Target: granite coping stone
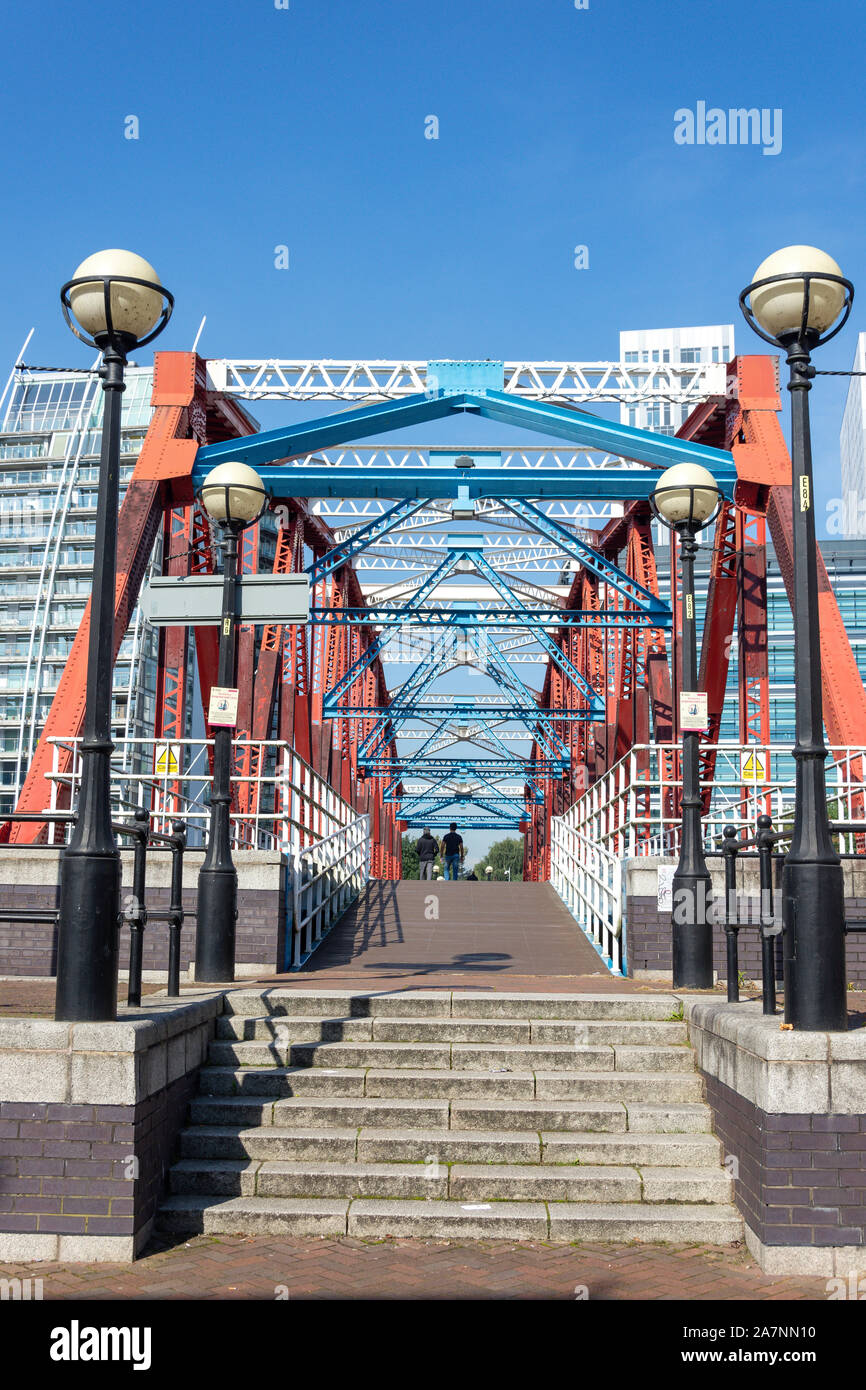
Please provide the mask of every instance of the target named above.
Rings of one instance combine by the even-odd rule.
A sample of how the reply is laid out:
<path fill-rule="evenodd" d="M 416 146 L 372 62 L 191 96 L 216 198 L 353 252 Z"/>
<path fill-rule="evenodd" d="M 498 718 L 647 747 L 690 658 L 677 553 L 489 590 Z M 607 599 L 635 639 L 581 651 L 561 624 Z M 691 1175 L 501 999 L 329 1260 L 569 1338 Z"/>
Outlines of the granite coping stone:
<path fill-rule="evenodd" d="M 700 1071 L 720 1081 L 766 1113 L 794 1115 L 866 1114 L 866 1028 L 857 1028 L 845 1033 L 796 1031 L 782 1028 L 780 1016 L 763 1016 L 760 1000 L 734 1004 L 683 994 L 683 1009 Z"/>
<path fill-rule="evenodd" d="M 3 1100 L 53 1103 L 134 1105 L 165 1088 L 168 1082 L 200 1064 L 206 1047 L 204 1035 L 211 1036 L 214 1019 L 223 1012 L 223 988 L 176 1000 L 149 998 L 141 1008 L 119 1007 L 116 1022 L 75 1023 L 23 1018 L 0 1019 L 0 1096 Z"/>

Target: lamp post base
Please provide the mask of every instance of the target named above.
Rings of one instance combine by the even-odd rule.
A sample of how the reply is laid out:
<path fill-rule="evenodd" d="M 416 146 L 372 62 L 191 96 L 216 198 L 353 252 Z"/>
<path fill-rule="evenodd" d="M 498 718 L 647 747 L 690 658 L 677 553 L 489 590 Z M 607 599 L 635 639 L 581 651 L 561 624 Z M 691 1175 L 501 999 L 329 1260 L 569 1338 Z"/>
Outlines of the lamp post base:
<path fill-rule="evenodd" d="M 119 854 L 66 849 L 61 856 L 60 875 L 60 923 L 57 965 L 57 989 L 54 1018 L 58 1021 L 91 1022 L 116 1020 L 120 914 L 121 866 Z"/>
<path fill-rule="evenodd" d="M 216 983 L 234 980 L 234 966 L 238 884 L 236 868 L 210 868 L 203 866 L 198 879 L 196 938 L 195 955 L 195 981 L 201 983 Z"/>
<path fill-rule="evenodd" d="M 712 886 L 709 871 L 675 872 L 672 886 L 672 980 L 674 988 L 708 989 L 713 987 L 712 905 Z"/>
<path fill-rule="evenodd" d="M 841 863 L 801 862 L 787 858 L 783 871 L 784 974 L 785 1018 L 796 1029 L 804 1031 L 848 1031 L 846 989 L 844 881 Z"/>

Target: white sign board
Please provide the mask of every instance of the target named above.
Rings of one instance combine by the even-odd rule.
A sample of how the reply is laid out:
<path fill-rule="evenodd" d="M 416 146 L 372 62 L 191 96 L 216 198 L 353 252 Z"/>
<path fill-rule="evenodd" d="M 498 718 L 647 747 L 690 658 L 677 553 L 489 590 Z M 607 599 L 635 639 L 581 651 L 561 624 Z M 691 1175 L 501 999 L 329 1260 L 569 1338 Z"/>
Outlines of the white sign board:
<path fill-rule="evenodd" d="M 154 576 L 142 591 L 140 601 L 143 614 L 151 624 L 157 626 L 219 626 L 221 622 L 223 581 L 222 575 L 191 575 L 183 577 Z M 310 607 L 310 583 L 306 574 L 244 576 L 239 587 L 240 603 L 239 622 L 255 624 L 308 622 Z"/>
<path fill-rule="evenodd" d="M 238 689 L 218 687 L 211 687 L 208 715 L 208 723 L 213 726 L 230 727 L 235 727 L 237 723 L 238 701 L 239 694 Z"/>
<path fill-rule="evenodd" d="M 684 731 L 705 731 L 708 725 L 708 697 L 706 692 L 693 692 L 681 691 L 679 696 L 680 728 Z"/>
<path fill-rule="evenodd" d="M 675 866 L 659 866 L 657 872 L 658 876 L 657 901 L 658 911 L 672 912 L 672 888 L 675 871 Z"/>

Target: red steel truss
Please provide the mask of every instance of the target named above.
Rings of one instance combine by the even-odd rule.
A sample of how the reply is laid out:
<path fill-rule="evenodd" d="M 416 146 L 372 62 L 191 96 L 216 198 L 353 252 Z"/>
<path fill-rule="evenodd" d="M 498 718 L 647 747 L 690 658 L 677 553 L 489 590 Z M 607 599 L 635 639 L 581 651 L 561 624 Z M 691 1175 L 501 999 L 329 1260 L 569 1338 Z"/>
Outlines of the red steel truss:
<path fill-rule="evenodd" d="M 790 602 L 793 597 L 793 553 L 790 462 L 779 419 L 781 409 L 775 357 L 747 356 L 729 364 L 726 395 L 701 403 L 678 432 L 681 437 L 732 450 L 739 478 L 734 502 L 723 507 L 716 524 L 701 648 L 699 687 L 708 693 L 709 727 L 702 744 L 701 779 L 712 781 L 734 633 L 738 644 L 739 741 L 766 744 L 770 734 L 766 578 L 766 530 L 770 532 Z M 612 631 L 601 656 L 592 628 L 580 633 L 580 667 L 597 690 L 606 687 L 607 727 L 579 726 L 573 746 L 572 766 L 589 784 L 636 743 L 676 739 L 677 650 L 681 628 L 679 567 L 674 549 L 671 556 L 673 640 L 668 654 L 664 631 Z M 825 723 L 830 744 L 858 746 L 866 728 L 866 693 L 832 587 L 819 551 L 819 604 Z M 647 503 L 632 503 L 599 534 L 598 550 L 653 592 L 659 593 Z M 550 817 L 572 801 L 563 780 L 548 779 L 543 806 L 526 804 L 529 824 L 524 843 L 525 876 L 531 880 L 549 877 Z M 567 606 L 597 607 L 597 590 L 586 571 L 578 571 L 572 584 Z M 556 707 L 566 677 L 548 670 L 540 707 Z M 662 771 L 663 784 L 672 781 L 675 770 L 670 759 Z M 665 814 L 676 802 L 671 791 Z"/>
<path fill-rule="evenodd" d="M 115 657 L 127 628 L 160 527 L 163 534 L 164 574 L 214 573 L 214 550 L 208 525 L 191 495 L 190 473 L 198 446 L 252 433 L 256 426 L 238 402 L 207 389 L 205 362 L 194 353 L 160 352 L 155 357 L 152 420 L 120 509 L 114 639 Z M 400 877 L 400 844 L 394 807 L 379 806 L 353 774 L 352 749 L 344 729 L 335 734 L 323 724 L 321 710 L 326 681 L 335 682 L 348 669 L 349 647 L 336 628 L 308 630 L 304 625 L 266 626 L 258 642 L 253 626 L 242 626 L 239 647 L 239 739 L 285 738 L 351 805 L 374 816 L 373 873 L 382 878 Z M 55 757 L 49 738 L 80 736 L 83 722 L 90 609 L 88 604 L 18 803 L 18 811 L 39 812 L 47 807 L 47 775 Z M 188 725 L 190 630 L 170 627 L 161 634 L 157 702 L 156 736 L 171 759 L 170 743 L 183 737 Z M 277 574 L 302 569 L 305 546 L 319 557 L 335 545 L 330 529 L 299 500 L 290 504 L 288 525 L 280 530 L 274 567 Z M 203 711 L 207 709 L 217 670 L 218 629 L 204 626 L 193 633 Z M 240 756 L 236 810 L 249 814 L 258 810 L 257 756 L 248 749 Z M 355 571 L 347 565 L 331 581 L 342 601 L 358 607 L 364 602 Z M 246 573 L 257 569 L 258 527 L 245 532 L 240 560 Z M 383 669 L 377 657 L 369 670 L 367 694 L 374 700 L 387 701 Z M 15 825 L 10 838 L 22 843 L 44 838 L 45 827 L 34 821 Z M 61 749 L 56 770 L 69 772 L 73 754 Z M 360 651 L 373 639 L 370 629 L 356 629 Z M 170 795 L 180 796 L 179 779 Z M 393 741 L 387 752 L 397 757 Z"/>
<path fill-rule="evenodd" d="M 793 562 L 789 458 L 782 433 L 775 358 L 740 357 L 729 365 L 727 394 L 701 403 L 680 431 L 680 436 L 731 449 L 738 468 L 737 494 L 717 519 L 701 648 L 700 686 L 707 691 L 711 723 L 702 750 L 702 776 L 712 779 L 734 631 L 738 642 L 740 741 L 767 742 L 769 729 L 766 599 L 766 533 L 768 527 L 790 597 Z M 395 803 L 381 801 L 378 782 L 364 781 L 357 767 L 357 749 L 372 727 L 371 719 L 323 719 L 323 696 L 357 661 L 375 637 L 371 628 L 335 625 L 312 627 L 272 623 L 262 628 L 242 627 L 239 651 L 239 740 L 285 740 L 347 801 L 372 818 L 372 873 L 383 879 L 400 875 L 400 838 Z M 191 495 L 190 473 L 198 446 L 251 433 L 256 427 L 239 402 L 207 389 L 205 362 L 194 353 L 160 352 L 155 357 L 152 421 L 122 504 L 119 521 L 114 646 L 117 653 L 160 530 L 165 574 L 214 573 L 215 554 L 209 526 Z M 570 751 L 570 771 L 542 783 L 543 807 L 526 802 L 525 877 L 538 880 L 549 876 L 550 815 L 558 814 L 633 745 L 677 739 L 679 571 L 675 549 L 670 557 L 674 622 L 670 651 L 663 629 L 562 628 L 555 640 L 605 702 L 604 723 L 559 722 L 557 731 Z M 866 695 L 824 564 L 819 556 L 821 642 L 827 732 L 832 743 L 857 745 L 866 727 Z M 160 638 L 156 731 L 164 755 L 189 729 L 190 662 L 193 645 L 204 711 L 217 670 L 217 629 L 165 629 Z M 89 615 L 88 605 L 19 800 L 19 811 L 39 812 L 47 806 L 46 780 L 54 755 L 48 738 L 78 736 L 83 722 Z M 650 591 L 659 592 L 648 504 L 636 500 L 598 534 L 597 549 Z M 334 547 L 332 532 L 300 499 L 288 503 L 277 540 L 274 573 L 296 572 Z M 260 751 L 242 746 L 236 761 L 236 811 L 246 818 L 259 813 Z M 365 603 L 355 570 L 347 564 L 317 585 L 319 602 L 356 608 Z M 567 605 L 592 611 L 621 602 L 611 587 L 579 568 L 571 584 Z M 578 708 L 583 696 L 554 663 L 548 663 L 540 707 Z M 349 690 L 348 702 L 369 707 L 390 703 L 378 657 Z M 244 535 L 241 560 L 247 573 L 258 568 L 258 527 Z M 16 842 L 35 840 L 45 832 L 38 822 L 22 822 L 10 832 Z M 676 769 L 671 756 L 663 764 L 663 782 L 673 787 Z M 72 753 L 59 754 L 59 771 L 69 772 Z M 169 795 L 180 795 L 180 774 Z M 394 740 L 387 753 L 397 760 Z"/>

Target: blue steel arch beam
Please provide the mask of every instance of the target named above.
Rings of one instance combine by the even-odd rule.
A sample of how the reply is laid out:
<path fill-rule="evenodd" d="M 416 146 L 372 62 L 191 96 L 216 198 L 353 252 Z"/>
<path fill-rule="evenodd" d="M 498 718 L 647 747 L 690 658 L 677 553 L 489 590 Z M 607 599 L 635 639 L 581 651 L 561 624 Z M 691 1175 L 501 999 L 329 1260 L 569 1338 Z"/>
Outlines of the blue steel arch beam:
<path fill-rule="evenodd" d="M 638 429 L 581 412 L 490 390 L 482 392 L 427 392 L 394 402 L 362 407 L 294 425 L 213 444 L 198 449 L 191 479 L 196 490 L 208 471 L 217 464 L 234 458 L 257 468 L 275 501 L 293 497 L 442 497 L 466 486 L 470 497 L 534 496 L 630 498 L 647 497 L 655 482 L 654 473 L 631 470 L 475 468 L 471 470 L 311 465 L 288 466 L 282 461 L 355 440 L 402 429 L 462 411 L 474 412 L 485 418 L 554 437 L 661 469 L 675 463 L 697 463 L 709 469 L 725 496 L 731 497 L 737 474 L 730 452 Z"/>

